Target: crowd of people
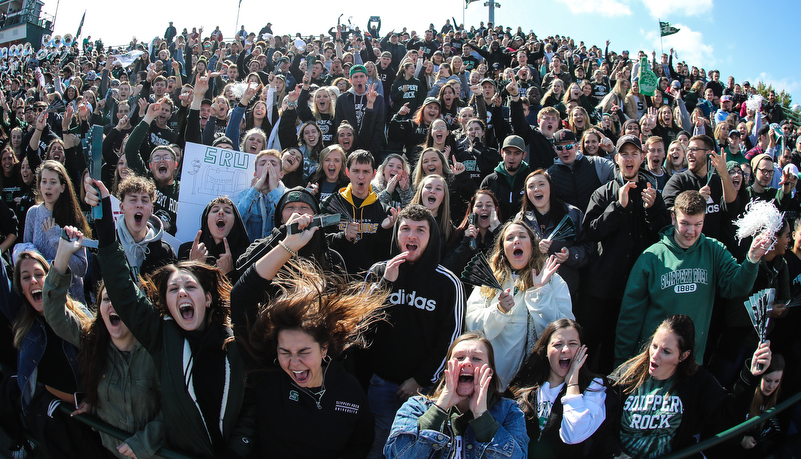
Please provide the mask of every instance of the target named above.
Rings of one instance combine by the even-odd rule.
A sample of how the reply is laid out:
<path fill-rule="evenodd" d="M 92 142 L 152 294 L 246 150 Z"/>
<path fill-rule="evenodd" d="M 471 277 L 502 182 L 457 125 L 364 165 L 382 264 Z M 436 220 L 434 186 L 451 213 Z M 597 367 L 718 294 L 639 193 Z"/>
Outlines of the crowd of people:
<path fill-rule="evenodd" d="M 40 61 L 33 55 L 7 58 L 3 65 L 0 98 L 0 246 L 3 282 L 0 286 L 0 425 L 21 449 L 27 432 L 50 457 L 154 457 L 162 447 L 193 457 L 585 457 L 652 458 L 668 454 L 771 409 L 801 388 L 801 317 L 793 307 L 801 302 L 800 134 L 771 94 L 764 100 L 752 85 L 678 61 L 676 53 L 632 56 L 558 35 L 547 38 L 490 24 L 386 32 L 372 18 L 366 31 L 339 24 L 320 36 L 274 35 L 270 22 L 256 34 L 242 28 L 228 41 L 220 30 L 167 28 L 164 37 L 115 49 L 85 39 Z M 177 241 L 181 180 L 197 172 L 182 160 L 190 144 L 248 154 L 256 168 L 247 188 L 208 201 L 188 240 Z M 709 457 L 790 457 L 799 446 L 791 409 L 704 453 Z M 71 416 L 93 416 L 126 433 L 127 439 L 96 432 Z M 639 74 L 651 71 L 660 78 L 651 95 L 640 91 Z M 769 306 L 759 321 L 744 303 L 759 299 Z"/>

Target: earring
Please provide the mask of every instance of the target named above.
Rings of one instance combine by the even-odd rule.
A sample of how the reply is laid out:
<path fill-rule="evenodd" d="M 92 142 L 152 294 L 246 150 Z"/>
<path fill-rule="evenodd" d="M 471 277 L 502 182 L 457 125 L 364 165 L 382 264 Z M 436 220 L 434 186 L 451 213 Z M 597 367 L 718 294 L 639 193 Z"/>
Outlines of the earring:
<path fill-rule="evenodd" d="M 278 366 L 279 364 L 277 358 L 275 358 L 273 364 L 274 362 L 274 365 Z"/>
<path fill-rule="evenodd" d="M 331 356 L 328 355 L 324 356 L 323 359 L 322 359 L 324 363 L 329 364 L 332 360 Z"/>

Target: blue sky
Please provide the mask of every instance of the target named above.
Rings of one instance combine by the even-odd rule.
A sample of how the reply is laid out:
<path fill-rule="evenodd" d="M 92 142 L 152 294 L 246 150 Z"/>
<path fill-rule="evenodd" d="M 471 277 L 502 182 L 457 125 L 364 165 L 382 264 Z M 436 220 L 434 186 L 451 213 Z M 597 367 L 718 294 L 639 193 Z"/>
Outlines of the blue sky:
<path fill-rule="evenodd" d="M 535 31 L 539 37 L 560 34 L 603 47 L 606 39 L 610 39 L 612 50 L 629 49 L 634 55 L 638 49 L 659 51 L 658 17 L 679 28 L 681 32 L 663 39 L 665 52 L 673 47 L 683 61 L 707 69 L 720 69 L 722 81 L 729 75 L 735 76 L 737 82 L 762 80 L 794 95 L 794 103 L 801 103 L 801 75 L 792 51 L 797 43 L 797 21 L 801 8 L 796 1 L 693 0 L 500 0 L 501 6 L 495 13 L 496 23 Z M 386 2 L 366 1 L 354 2 L 311 0 L 300 2 L 284 2 L 281 7 L 268 7 L 280 3 L 255 0 L 242 0 L 239 21 L 248 31 L 260 29 L 268 20 L 276 33 L 319 33 L 334 25 L 339 14 L 344 13 L 343 22 L 349 17 L 363 29 L 370 15 L 382 16 L 382 32 L 405 26 L 419 31 L 432 22 L 439 28 L 447 18 L 454 17 L 461 23 L 463 10 L 467 26 L 487 19 L 488 13 L 481 0 L 475 1 L 464 11 L 462 0 L 429 1 L 413 0 Z M 56 19 L 55 34 L 75 33 L 84 10 L 87 14 L 83 35 L 103 38 L 105 43 L 114 45 L 126 43 L 135 35 L 140 39 L 150 39 L 163 33 L 171 19 L 177 28 L 205 25 L 206 35 L 218 24 L 226 36 L 233 36 L 237 22 L 237 0 L 198 3 L 191 7 L 184 2 L 160 2 L 153 0 L 141 0 L 129 9 L 101 9 L 101 3 L 84 0 L 61 0 Z M 55 0 L 46 0 L 45 12 L 53 15 L 56 7 Z"/>

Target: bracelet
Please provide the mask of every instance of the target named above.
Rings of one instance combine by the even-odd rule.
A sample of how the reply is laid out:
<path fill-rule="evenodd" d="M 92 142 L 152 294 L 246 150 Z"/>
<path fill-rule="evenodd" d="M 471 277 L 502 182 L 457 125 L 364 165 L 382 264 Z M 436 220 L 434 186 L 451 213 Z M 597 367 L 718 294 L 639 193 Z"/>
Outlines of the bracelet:
<path fill-rule="evenodd" d="M 297 257 L 298 256 L 297 252 L 294 251 L 289 248 L 283 241 L 279 241 L 278 244 L 285 250 L 293 257 Z"/>
<path fill-rule="evenodd" d="M 293 109 L 297 107 L 298 106 L 298 102 L 297 101 L 293 102 L 287 101 L 287 108 L 291 108 Z"/>
<path fill-rule="evenodd" d="M 578 386 L 580 385 L 576 383 L 574 384 L 568 384 L 567 388 L 568 387 Z"/>

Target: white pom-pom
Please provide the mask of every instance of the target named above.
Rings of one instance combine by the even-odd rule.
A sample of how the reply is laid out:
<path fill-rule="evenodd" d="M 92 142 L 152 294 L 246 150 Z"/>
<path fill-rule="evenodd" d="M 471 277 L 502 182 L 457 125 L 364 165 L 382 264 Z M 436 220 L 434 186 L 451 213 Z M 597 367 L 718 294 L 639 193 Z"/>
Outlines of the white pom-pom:
<path fill-rule="evenodd" d="M 241 98 L 248 86 L 248 83 L 244 82 L 240 82 L 232 85 L 231 90 L 234 95 L 236 99 L 241 99 Z"/>
<path fill-rule="evenodd" d="M 754 200 L 750 202 L 746 207 L 746 211 L 743 216 L 736 220 L 734 223 L 737 227 L 736 236 L 739 241 L 749 237 L 753 237 L 761 233 L 770 236 L 772 241 L 771 245 L 767 250 L 772 250 L 776 242 L 776 237 L 782 226 L 782 222 L 784 214 L 777 209 L 771 202 Z"/>
<path fill-rule="evenodd" d="M 751 95 L 746 102 L 747 109 L 757 112 L 759 111 L 761 107 L 764 100 L 763 96 L 757 94 L 755 95 Z"/>

